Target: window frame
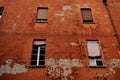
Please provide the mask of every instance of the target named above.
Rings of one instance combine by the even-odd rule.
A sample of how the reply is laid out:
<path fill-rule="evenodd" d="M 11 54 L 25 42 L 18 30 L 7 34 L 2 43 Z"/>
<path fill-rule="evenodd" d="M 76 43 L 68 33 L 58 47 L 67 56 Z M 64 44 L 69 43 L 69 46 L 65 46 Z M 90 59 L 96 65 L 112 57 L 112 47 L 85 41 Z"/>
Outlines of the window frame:
<path fill-rule="evenodd" d="M 38 7 L 37 10 L 36 19 L 36 23 L 48 23 L 48 7 Z M 47 9 L 47 18 L 45 19 L 39 19 L 38 17 L 39 9 Z M 45 21 L 44 22 L 44 20 L 45 20 Z"/>
<path fill-rule="evenodd" d="M 34 39 L 32 44 L 32 54 L 31 55 L 30 66 L 28 67 L 33 68 L 44 68 L 45 66 L 45 57 L 46 49 L 46 40 L 44 39 Z M 45 42 L 45 44 L 43 45 L 35 45 L 34 42 L 37 41 L 41 41 Z M 36 61 L 36 65 L 32 64 L 32 61 L 34 61 L 33 56 L 36 55 L 37 57 L 35 61 Z M 44 56 L 44 59 L 42 60 L 40 60 L 41 55 L 42 56 Z M 37 50 L 37 54 L 34 54 L 33 51 L 36 50 Z M 44 54 L 43 54 L 39 53 L 42 51 L 41 50 L 44 50 Z M 34 46 L 38 46 L 37 49 L 34 49 Z M 40 61 L 43 61 L 43 65 L 40 64 Z M 41 49 L 41 47 L 45 46 L 43 47 L 45 47 L 44 49 Z"/>
<path fill-rule="evenodd" d="M 102 57 L 99 45 L 99 41 L 97 40 L 86 40 L 87 51 L 88 55 L 89 63 L 89 67 L 92 68 L 105 68 L 104 63 L 103 65 Z M 98 45 L 99 50 L 100 54 L 101 55 L 95 56 L 89 56 L 88 46 L 87 43 L 90 41 L 96 41 L 96 42 Z M 92 61 L 96 64 L 94 65 L 90 65 L 93 64 L 89 61 Z M 98 63 L 99 60 L 101 64 L 102 63 L 100 66 Z"/>
<path fill-rule="evenodd" d="M 82 20 L 83 24 L 94 24 L 93 16 L 92 13 L 92 9 L 90 8 L 81 8 L 81 10 Z M 91 20 L 89 19 L 86 20 L 83 18 L 84 16 L 83 10 L 90 10 Z"/>

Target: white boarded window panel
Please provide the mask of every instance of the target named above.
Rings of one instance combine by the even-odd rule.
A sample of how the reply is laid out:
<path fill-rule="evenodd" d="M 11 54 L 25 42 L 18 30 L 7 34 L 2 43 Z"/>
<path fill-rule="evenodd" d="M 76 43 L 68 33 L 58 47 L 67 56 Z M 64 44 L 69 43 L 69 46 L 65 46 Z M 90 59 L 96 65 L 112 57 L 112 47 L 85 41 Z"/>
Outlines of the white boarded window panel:
<path fill-rule="evenodd" d="M 38 9 L 37 19 L 47 19 L 48 17 L 48 9 L 47 8 L 45 9 Z"/>
<path fill-rule="evenodd" d="M 96 60 L 97 59 L 89 59 L 90 65 L 91 66 L 96 66 L 97 65 Z"/>
<path fill-rule="evenodd" d="M 98 41 L 87 41 L 87 45 L 88 51 L 89 56 L 94 56 L 92 57 L 96 56 L 100 56 L 100 52 L 99 48 Z"/>
<path fill-rule="evenodd" d="M 34 45 L 38 45 L 45 44 L 45 41 L 34 41 Z"/>

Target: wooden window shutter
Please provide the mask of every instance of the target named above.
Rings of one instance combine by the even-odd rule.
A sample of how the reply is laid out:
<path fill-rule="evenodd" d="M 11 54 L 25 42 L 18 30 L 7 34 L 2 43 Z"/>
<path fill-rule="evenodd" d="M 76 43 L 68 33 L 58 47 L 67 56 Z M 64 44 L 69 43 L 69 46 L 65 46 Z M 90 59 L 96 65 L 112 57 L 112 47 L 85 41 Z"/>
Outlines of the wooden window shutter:
<path fill-rule="evenodd" d="M 43 20 L 48 18 L 48 8 L 38 8 L 37 19 L 43 19 Z"/>
<path fill-rule="evenodd" d="M 81 9 L 83 22 L 93 22 L 92 13 L 90 8 L 83 8 Z"/>

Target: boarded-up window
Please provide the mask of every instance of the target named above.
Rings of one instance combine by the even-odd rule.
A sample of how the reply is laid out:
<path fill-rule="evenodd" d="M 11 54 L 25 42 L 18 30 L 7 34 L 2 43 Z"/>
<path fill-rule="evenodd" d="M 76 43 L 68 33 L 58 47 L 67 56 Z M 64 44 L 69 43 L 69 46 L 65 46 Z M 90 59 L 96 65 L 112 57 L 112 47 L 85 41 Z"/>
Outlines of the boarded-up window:
<path fill-rule="evenodd" d="M 34 40 L 33 45 L 32 54 L 31 65 L 34 66 L 44 66 L 45 62 L 45 54 L 46 44 L 44 40 Z"/>
<path fill-rule="evenodd" d="M 48 8 L 38 8 L 37 17 L 36 22 L 48 22 Z"/>
<path fill-rule="evenodd" d="M 0 17 L 1 17 L 4 9 L 3 5 L 1 8 L 0 6 Z"/>
<path fill-rule="evenodd" d="M 87 41 L 87 47 L 88 51 L 89 59 L 90 66 L 103 66 L 102 61 L 102 60 L 99 47 L 98 41 Z"/>
<path fill-rule="evenodd" d="M 90 8 L 83 8 L 81 9 L 82 15 L 83 23 L 89 23 L 93 22 L 93 20 L 92 13 Z"/>

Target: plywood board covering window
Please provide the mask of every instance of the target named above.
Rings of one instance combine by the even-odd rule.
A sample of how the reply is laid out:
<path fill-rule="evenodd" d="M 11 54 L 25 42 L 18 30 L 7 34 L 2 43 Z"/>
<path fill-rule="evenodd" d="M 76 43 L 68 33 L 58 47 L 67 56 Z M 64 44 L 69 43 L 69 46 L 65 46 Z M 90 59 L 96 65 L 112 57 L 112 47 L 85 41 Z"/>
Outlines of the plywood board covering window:
<path fill-rule="evenodd" d="M 48 22 L 48 8 L 38 8 L 37 17 L 36 22 Z"/>
<path fill-rule="evenodd" d="M 89 23 L 93 22 L 92 12 L 90 8 L 83 8 L 81 9 L 82 15 L 83 23 Z"/>
<path fill-rule="evenodd" d="M 31 64 L 33 66 L 43 66 L 45 63 L 45 53 L 46 45 L 45 41 L 41 40 L 35 40 L 33 43 L 32 55 Z"/>

